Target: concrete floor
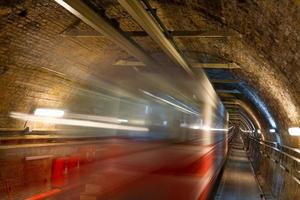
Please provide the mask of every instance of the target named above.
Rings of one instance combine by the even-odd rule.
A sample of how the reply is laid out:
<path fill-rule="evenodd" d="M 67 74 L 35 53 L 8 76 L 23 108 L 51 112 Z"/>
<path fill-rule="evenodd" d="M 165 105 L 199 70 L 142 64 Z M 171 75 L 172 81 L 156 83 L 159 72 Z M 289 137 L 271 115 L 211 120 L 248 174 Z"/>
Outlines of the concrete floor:
<path fill-rule="evenodd" d="M 240 135 L 236 135 L 230 145 L 231 147 L 226 165 L 223 174 L 221 181 L 215 200 L 254 200 L 261 199 L 260 195 L 261 192 L 255 178 L 252 170 L 251 165 L 246 154 L 246 152 L 243 148 L 242 140 Z"/>

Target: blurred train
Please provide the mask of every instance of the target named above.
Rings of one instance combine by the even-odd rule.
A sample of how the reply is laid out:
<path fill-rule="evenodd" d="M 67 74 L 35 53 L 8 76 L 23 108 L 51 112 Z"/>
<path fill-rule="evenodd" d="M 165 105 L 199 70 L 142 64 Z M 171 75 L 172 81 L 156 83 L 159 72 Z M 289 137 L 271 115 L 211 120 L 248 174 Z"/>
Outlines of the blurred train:
<path fill-rule="evenodd" d="M 74 57 L 67 51 L 60 55 L 71 66 L 63 67 L 45 63 L 35 66 L 37 76 L 24 76 L 24 80 L 17 75 L 7 85 L 7 97 L 11 95 L 10 87 L 15 83 L 21 98 L 8 99 L 3 117 L 8 123 L 1 127 L 0 148 L 0 199 L 28 200 L 47 199 L 78 199 L 82 200 L 101 199 L 107 200 L 126 199 L 150 200 L 163 199 L 207 199 L 227 155 L 228 143 L 232 130 L 228 126 L 228 115 L 216 92 L 201 68 L 192 69 L 176 49 L 164 54 L 165 50 L 144 51 L 142 47 L 136 47 L 137 42 L 122 36 L 120 30 L 115 30 L 117 35 L 129 42 L 129 46 L 117 39 L 116 47 L 120 45 L 127 51 L 136 49 L 139 56 L 124 53 L 108 43 L 103 55 L 98 60 L 107 59 L 99 62 L 92 58 L 96 63 L 73 65 Z M 130 64 L 125 66 L 115 65 L 117 58 L 141 62 L 143 65 L 135 66 Z M 202 56 L 191 54 L 194 61 L 207 61 Z M 56 1 L 73 12 L 65 1 Z M 20 74 L 24 74 L 23 68 L 14 67 Z M 102 16 L 103 10 L 92 9 Z M 115 58 L 107 56 L 112 51 Z M 7 108 L 11 109 L 7 117 Z M 30 39 L 30 34 L 25 37 Z M 79 7 L 81 3 L 76 1 Z M 86 56 L 92 56 L 87 52 Z"/>
<path fill-rule="evenodd" d="M 2 144 L 1 155 L 15 156 L 13 162 L 23 168 L 25 176 L 20 177 L 21 186 L 16 183 L 12 183 L 7 179 L 14 171 L 3 174 L 2 179 L 6 185 L 4 190 L 1 190 L 1 199 L 142 199 L 207 199 L 226 158 L 228 141 L 231 131 L 228 127 L 228 116 L 221 102 L 212 100 L 206 97 L 207 101 L 200 101 L 196 103 L 186 102 L 171 96 L 142 90 L 143 98 L 133 100 L 104 95 L 97 99 L 98 103 L 102 105 L 107 105 L 108 111 L 104 116 L 73 113 L 65 111 L 64 116 L 46 116 L 51 109 L 44 109 L 42 114 L 35 113 L 27 114 L 14 112 L 10 115 L 15 118 L 28 121 L 33 126 L 40 124 L 52 122 L 60 131 L 54 134 L 48 131 L 49 136 L 39 136 L 40 132 L 36 130 L 26 133 L 33 136 L 18 141 L 19 144 L 11 148 L 8 141 L 2 139 Z M 2 156 L 3 164 L 10 163 L 11 157 Z M 111 112 L 112 107 L 116 112 Z"/>

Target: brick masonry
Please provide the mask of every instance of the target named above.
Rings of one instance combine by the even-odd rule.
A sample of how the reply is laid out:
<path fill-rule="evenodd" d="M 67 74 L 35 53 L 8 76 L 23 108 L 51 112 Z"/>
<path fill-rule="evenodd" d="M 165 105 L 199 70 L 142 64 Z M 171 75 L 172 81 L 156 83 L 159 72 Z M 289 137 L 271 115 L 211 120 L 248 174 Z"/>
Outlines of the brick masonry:
<path fill-rule="evenodd" d="M 24 127 L 24 122 L 13 120 L 8 117 L 10 111 L 31 112 L 37 107 L 67 107 L 71 105 L 77 105 L 75 99 L 82 99 L 76 91 L 78 87 L 95 90 L 95 85 L 100 86 L 103 81 L 110 81 L 111 77 L 121 80 L 122 76 L 135 73 L 133 69 L 130 73 L 112 68 L 112 64 L 119 59 L 133 58 L 105 37 L 66 37 L 61 34 L 79 20 L 53 1 L 43 0 L 39 1 L 27 0 L 25 1 L 11 1 L 1 6 L 0 11 L 1 20 L 0 25 L 0 87 L 1 91 L 0 114 L 0 127 L 5 128 Z M 300 121 L 299 82 L 300 78 L 299 65 L 299 22 L 299 7 L 298 2 L 293 0 L 277 2 L 241 0 L 228 1 L 162 1 L 151 1 L 152 6 L 158 9 L 158 14 L 169 30 L 218 30 L 234 32 L 236 36 L 226 39 L 204 38 L 176 38 L 179 47 L 186 52 L 194 52 L 194 57 L 200 57 L 204 54 L 214 55 L 239 64 L 243 69 L 233 71 L 254 88 L 267 104 L 279 124 L 283 142 L 291 146 L 299 146 L 300 140 L 294 137 L 289 137 L 287 131 L 289 126 L 299 126 Z M 117 3 L 113 1 L 98 2 L 106 9 L 107 16 L 115 19 L 120 23 L 120 28 L 126 31 L 142 30 Z M 161 51 L 151 39 L 146 38 L 134 38 L 143 48 L 152 53 L 160 53 Z M 93 109 L 91 105 L 80 111 L 97 114 L 100 109 Z M 78 107 L 69 108 L 75 112 Z M 125 86 L 120 80 L 119 85 Z"/>

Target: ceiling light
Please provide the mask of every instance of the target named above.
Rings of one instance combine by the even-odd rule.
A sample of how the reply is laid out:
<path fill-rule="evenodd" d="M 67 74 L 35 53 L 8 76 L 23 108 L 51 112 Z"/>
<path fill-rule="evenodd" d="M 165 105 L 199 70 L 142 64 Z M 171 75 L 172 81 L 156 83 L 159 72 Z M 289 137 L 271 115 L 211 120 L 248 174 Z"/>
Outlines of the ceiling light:
<path fill-rule="evenodd" d="M 288 129 L 289 135 L 296 136 L 300 136 L 300 127 L 292 127 Z"/>
<path fill-rule="evenodd" d="M 54 109 L 42 108 L 38 108 L 34 111 L 34 115 L 38 116 L 53 117 L 63 117 L 64 115 L 64 111 L 62 110 Z"/>
<path fill-rule="evenodd" d="M 277 131 L 274 129 L 270 129 L 269 132 L 271 133 L 275 133 Z"/>

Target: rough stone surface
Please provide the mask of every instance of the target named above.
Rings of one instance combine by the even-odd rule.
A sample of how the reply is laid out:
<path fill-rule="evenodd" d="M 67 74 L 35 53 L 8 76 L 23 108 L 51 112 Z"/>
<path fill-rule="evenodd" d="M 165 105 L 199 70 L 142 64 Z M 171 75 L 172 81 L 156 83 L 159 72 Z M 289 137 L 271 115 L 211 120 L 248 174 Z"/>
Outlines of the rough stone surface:
<path fill-rule="evenodd" d="M 299 73 L 299 31 L 299 2 L 293 1 L 215 1 L 211 4 L 205 2 L 209 1 L 192 1 L 152 1 L 153 6 L 158 8 L 158 13 L 167 27 L 171 30 L 196 30 L 201 29 L 214 30 L 217 32 L 221 30 L 232 31 L 236 33 L 236 35 L 226 40 L 218 38 L 183 38 L 177 39 L 180 48 L 186 51 L 190 51 L 211 54 L 215 54 L 222 58 L 239 64 L 242 68 L 241 70 L 236 70 L 236 74 L 249 83 L 265 101 L 270 109 L 280 127 L 280 133 L 283 138 L 283 143 L 295 146 L 299 146 L 300 140 L 294 137 L 289 137 L 287 131 L 288 127 L 295 126 L 299 126 L 300 121 L 299 98 L 300 94 L 298 85 L 300 84 Z"/>
<path fill-rule="evenodd" d="M 151 0 L 151 5 L 157 9 L 157 14 L 169 30 L 184 30 L 188 31 L 203 30 L 214 32 L 225 32 L 233 36 L 225 38 L 176 38 L 175 40 L 179 48 L 185 52 L 186 57 L 196 60 L 208 62 L 223 61 L 234 62 L 242 67 L 238 70 L 232 70 L 235 74 L 254 88 L 270 109 L 278 124 L 283 143 L 292 146 L 300 146 L 300 139 L 288 135 L 287 131 L 288 127 L 300 125 L 300 92 L 299 88 L 300 82 L 300 37 L 299 2 L 291 0 L 283 1 L 273 1 L 235 0 L 227 1 L 215 0 L 211 1 L 183 0 Z M 53 1 L 43 0 L 39 1 L 29 0 L 23 1 L 6 1 L 0 4 L 0 64 L 0 87 L 1 91 L 0 114 L 0 127 L 6 128 L 22 127 L 25 125 L 8 117 L 10 111 L 31 112 L 36 107 L 65 107 L 76 104 L 82 97 L 78 96 L 78 88 L 84 88 L 90 91 L 95 90 L 95 85 L 99 88 L 103 80 L 107 80 L 111 77 L 120 78 L 119 85 L 125 87 L 122 78 L 127 75 L 133 77 L 137 73 L 135 69 L 125 71 L 113 68 L 113 63 L 120 59 L 134 58 L 108 39 L 101 37 L 80 37 L 64 36 L 64 32 L 78 22 L 77 18 Z M 116 1 L 95 1 L 105 9 L 105 14 L 110 18 L 118 22 L 120 28 L 125 31 L 141 31 L 142 29 Z M 154 41 L 147 37 L 137 37 L 132 39 L 157 58 L 166 60 L 167 56 L 160 57 L 162 52 Z M 101 109 L 93 109 L 93 103 L 83 112 L 97 114 Z M 81 30 L 92 31 L 84 24 L 79 21 Z"/>

